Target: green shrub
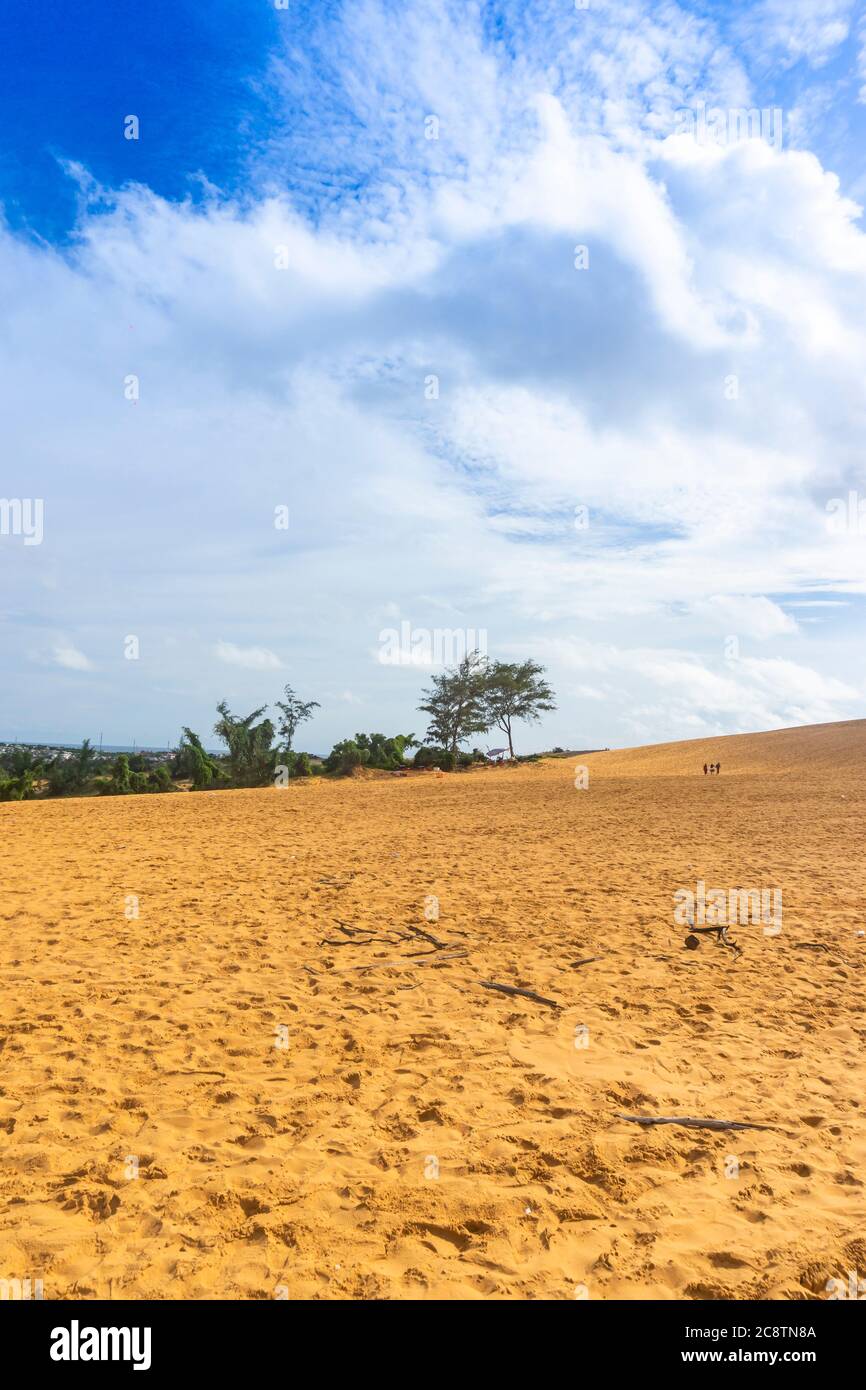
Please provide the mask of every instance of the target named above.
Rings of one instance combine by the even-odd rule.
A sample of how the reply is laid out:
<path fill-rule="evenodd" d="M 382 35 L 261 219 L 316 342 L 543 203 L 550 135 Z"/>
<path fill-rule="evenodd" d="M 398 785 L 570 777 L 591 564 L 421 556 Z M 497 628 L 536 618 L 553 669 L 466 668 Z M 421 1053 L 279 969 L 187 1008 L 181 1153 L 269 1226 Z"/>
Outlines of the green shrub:
<path fill-rule="evenodd" d="M 369 756 L 369 750 L 360 748 L 355 740 L 344 740 L 335 744 L 326 761 L 326 770 L 345 776 L 350 775 L 357 768 L 365 764 Z"/>
<path fill-rule="evenodd" d="M 454 753 L 450 751 L 445 751 L 441 756 L 439 763 L 440 768 L 444 771 L 450 772 L 454 770 L 456 763 L 456 759 Z"/>
<path fill-rule="evenodd" d="M 308 777 L 312 775 L 312 767 L 309 755 L 305 752 L 301 752 L 297 757 L 294 771 L 294 775 L 300 777 Z"/>
<path fill-rule="evenodd" d="M 21 801 L 35 798 L 36 793 L 33 784 L 34 778 L 33 770 L 27 769 L 17 775 L 7 778 L 0 772 L 0 801 Z"/>

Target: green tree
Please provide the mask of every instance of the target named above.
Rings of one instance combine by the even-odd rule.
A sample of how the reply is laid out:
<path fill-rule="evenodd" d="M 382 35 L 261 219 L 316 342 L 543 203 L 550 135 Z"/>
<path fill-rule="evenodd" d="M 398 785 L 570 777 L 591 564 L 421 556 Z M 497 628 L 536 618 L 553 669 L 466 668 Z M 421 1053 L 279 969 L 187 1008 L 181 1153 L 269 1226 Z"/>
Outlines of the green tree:
<path fill-rule="evenodd" d="M 183 727 L 183 738 L 175 756 L 171 770 L 174 777 L 191 780 L 194 789 L 199 790 L 211 785 L 221 774 L 215 761 L 205 750 L 198 736 L 189 727 Z"/>
<path fill-rule="evenodd" d="M 368 766 L 384 770 L 397 770 L 405 766 L 405 750 L 418 744 L 412 734 L 399 734 L 392 737 L 387 737 L 379 733 L 370 734 L 356 733 L 354 741 L 361 751 L 366 751 L 368 755 L 365 761 Z"/>
<path fill-rule="evenodd" d="M 96 759 L 96 753 L 89 739 L 85 738 L 74 762 L 76 787 L 83 788 L 86 784 L 93 772 Z"/>
<path fill-rule="evenodd" d="M 538 722 L 543 711 L 556 709 L 554 693 L 544 678 L 544 668 L 531 659 L 520 663 L 495 662 L 488 667 L 485 678 L 484 699 L 488 727 L 497 726 L 507 738 L 510 757 L 514 757 L 512 726 L 514 720 Z"/>
<path fill-rule="evenodd" d="M 483 732 L 491 726 L 485 697 L 486 687 L 487 659 L 475 651 L 468 654 L 454 667 L 437 676 L 432 676 L 432 687 L 423 693 L 424 699 L 418 708 L 431 716 L 426 737 L 456 756 L 459 743 L 473 734 Z"/>
<path fill-rule="evenodd" d="M 246 717 L 233 716 L 229 710 L 225 700 L 216 707 L 221 717 L 214 726 L 214 733 L 228 746 L 232 780 L 242 785 L 261 785 L 273 776 L 276 754 L 272 747 L 275 732 L 273 723 L 268 719 L 255 723 L 268 706 L 259 707 Z"/>
<path fill-rule="evenodd" d="M 131 790 L 130 781 L 131 770 L 129 757 L 124 754 L 119 754 L 112 767 L 111 786 L 111 791 L 117 794 L 126 794 Z"/>
<path fill-rule="evenodd" d="M 84 791 L 94 770 L 96 753 L 89 739 L 84 739 L 81 747 L 74 758 L 64 760 L 59 754 L 47 769 L 50 795 L 58 795 Z"/>
<path fill-rule="evenodd" d="M 282 716 L 278 723 L 277 730 L 283 742 L 283 746 L 286 752 L 292 751 L 293 741 L 295 733 L 300 724 L 310 719 L 315 708 L 320 708 L 319 702 L 313 701 L 303 702 L 296 696 L 291 685 L 287 684 L 285 688 L 285 701 L 276 701 L 276 708 L 282 712 Z"/>

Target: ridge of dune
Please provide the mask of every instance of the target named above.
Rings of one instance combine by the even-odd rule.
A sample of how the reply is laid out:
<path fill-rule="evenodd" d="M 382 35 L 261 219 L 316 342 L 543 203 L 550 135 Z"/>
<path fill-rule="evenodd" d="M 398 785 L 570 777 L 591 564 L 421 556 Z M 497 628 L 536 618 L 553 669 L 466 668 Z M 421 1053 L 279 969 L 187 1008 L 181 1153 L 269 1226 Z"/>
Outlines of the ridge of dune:
<path fill-rule="evenodd" d="M 866 718 L 811 725 L 794 726 L 768 731 L 740 733 L 615 749 L 587 755 L 586 764 L 602 775 L 640 775 L 649 772 L 659 776 L 701 772 L 703 763 L 721 761 L 723 774 L 764 773 L 785 773 L 819 765 L 839 766 L 840 771 L 853 761 L 866 764 Z"/>
<path fill-rule="evenodd" d="M 0 962 L 4 983 L 0 1047 L 0 1278 L 42 1278 L 46 1298 L 826 1299 L 829 1279 L 866 1273 L 866 1138 L 863 1121 L 865 940 L 863 720 L 410 779 L 309 781 L 288 788 L 0 805 L 5 871 L 0 904 Z M 673 916 L 674 893 L 697 883 L 780 888 L 784 928 L 772 937 L 752 922 L 736 928 L 740 956 L 706 939 L 692 952 Z M 738 1132 L 638 1127 L 621 1115 L 711 1117 L 771 1126 Z M 535 992 L 560 1007 L 483 988 L 485 980 Z M 704 748 L 722 760 L 721 777 L 703 777 Z M 575 762 L 590 766 L 589 786 L 575 786 Z M 804 767 L 807 776 L 765 776 Z"/>

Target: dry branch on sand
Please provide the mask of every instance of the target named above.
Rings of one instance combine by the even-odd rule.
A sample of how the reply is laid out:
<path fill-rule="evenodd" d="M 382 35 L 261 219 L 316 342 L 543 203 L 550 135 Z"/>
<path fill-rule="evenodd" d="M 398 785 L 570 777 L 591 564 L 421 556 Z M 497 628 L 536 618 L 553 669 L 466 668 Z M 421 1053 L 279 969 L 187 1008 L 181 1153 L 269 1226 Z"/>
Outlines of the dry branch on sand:
<path fill-rule="evenodd" d="M 480 986 L 487 989 L 497 991 L 512 996 L 521 996 L 559 1010 L 563 1006 L 558 1002 L 541 995 L 531 990 L 491 981 L 479 981 Z"/>
<path fill-rule="evenodd" d="M 762 1130 L 775 1130 L 777 1126 L 753 1122 L 745 1122 L 731 1121 L 708 1118 L 680 1117 L 656 1117 L 632 1115 L 619 1112 L 619 1118 L 646 1126 L 669 1124 L 673 1124 L 689 1128 L 704 1128 L 719 1131 L 755 1129 Z"/>

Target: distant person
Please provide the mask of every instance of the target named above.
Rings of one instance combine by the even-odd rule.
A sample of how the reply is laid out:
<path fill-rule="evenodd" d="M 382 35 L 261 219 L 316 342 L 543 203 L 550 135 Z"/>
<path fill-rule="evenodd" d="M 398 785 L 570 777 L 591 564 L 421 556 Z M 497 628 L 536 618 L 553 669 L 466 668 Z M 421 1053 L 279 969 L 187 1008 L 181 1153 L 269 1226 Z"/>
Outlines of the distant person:
<path fill-rule="evenodd" d="M 703 770 L 705 777 L 708 773 L 708 765 L 705 763 L 703 766 Z"/>
<path fill-rule="evenodd" d="M 720 766 L 721 768 L 720 762 L 717 762 L 715 766 L 715 771 L 718 775 L 720 772 Z"/>

